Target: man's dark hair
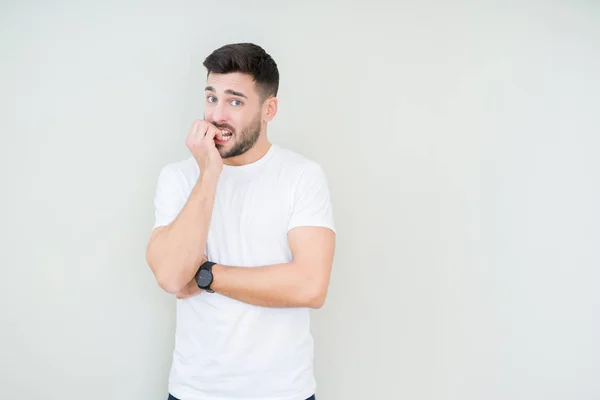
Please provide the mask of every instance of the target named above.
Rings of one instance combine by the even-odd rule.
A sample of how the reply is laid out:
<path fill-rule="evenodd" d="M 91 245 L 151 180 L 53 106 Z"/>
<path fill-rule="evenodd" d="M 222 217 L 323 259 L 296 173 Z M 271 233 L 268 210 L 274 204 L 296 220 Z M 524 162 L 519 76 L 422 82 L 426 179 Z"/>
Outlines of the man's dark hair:
<path fill-rule="evenodd" d="M 203 64 L 208 70 L 207 76 L 212 72 L 220 74 L 232 73 L 236 72 L 249 74 L 253 77 L 263 101 L 270 96 L 277 96 L 279 84 L 279 74 L 277 66 L 275 62 L 269 54 L 261 47 L 252 43 L 236 43 L 223 46 L 213 51 L 205 60 Z"/>

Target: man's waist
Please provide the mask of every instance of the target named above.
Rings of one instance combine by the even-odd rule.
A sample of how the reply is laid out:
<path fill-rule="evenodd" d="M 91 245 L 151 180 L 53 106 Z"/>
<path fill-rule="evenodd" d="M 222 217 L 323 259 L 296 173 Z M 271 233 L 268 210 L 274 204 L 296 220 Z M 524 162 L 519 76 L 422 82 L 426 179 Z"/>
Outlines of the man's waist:
<path fill-rule="evenodd" d="M 246 398 L 253 399 L 296 400 L 308 398 L 315 392 L 315 379 L 311 363 L 301 359 L 295 364 L 292 359 L 285 365 L 272 365 L 268 368 L 255 368 L 251 365 L 213 365 L 209 362 L 197 366 L 174 361 L 170 372 L 169 385 L 169 391 L 174 395 L 179 397 L 202 400 L 211 399 L 241 400 Z"/>

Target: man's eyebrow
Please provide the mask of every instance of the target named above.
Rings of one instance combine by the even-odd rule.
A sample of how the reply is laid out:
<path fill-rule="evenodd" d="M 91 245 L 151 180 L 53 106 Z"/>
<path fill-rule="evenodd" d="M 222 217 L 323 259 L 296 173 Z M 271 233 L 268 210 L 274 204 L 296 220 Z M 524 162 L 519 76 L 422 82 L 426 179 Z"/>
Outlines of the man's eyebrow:
<path fill-rule="evenodd" d="M 247 96 L 240 92 L 235 91 L 230 89 L 225 90 L 225 93 L 236 96 L 246 98 L 247 100 Z M 215 92 L 215 89 L 211 86 L 207 86 L 204 91 L 208 91 Z"/>
<path fill-rule="evenodd" d="M 235 96 L 242 97 L 247 99 L 247 98 L 243 93 L 239 92 L 229 89 L 225 91 L 226 94 L 230 94 Z"/>

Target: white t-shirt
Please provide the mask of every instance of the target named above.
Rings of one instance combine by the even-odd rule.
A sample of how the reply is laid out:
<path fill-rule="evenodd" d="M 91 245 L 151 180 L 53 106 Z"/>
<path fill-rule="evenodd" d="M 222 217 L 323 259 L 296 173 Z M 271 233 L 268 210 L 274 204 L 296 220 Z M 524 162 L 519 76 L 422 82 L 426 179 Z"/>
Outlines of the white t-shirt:
<path fill-rule="evenodd" d="M 183 400 L 304 400 L 315 393 L 316 384 L 313 372 L 313 338 L 310 334 L 309 308 L 272 308 L 255 306 L 229 298 L 217 293 L 202 292 L 200 295 L 177 301 L 176 340 L 169 380 L 169 393 Z M 290 262 L 292 258 L 287 239 L 288 230 L 300 226 L 323 226 L 335 231 L 329 189 L 325 173 L 319 164 L 297 153 L 273 144 L 265 156 L 254 163 L 242 166 L 225 166 L 219 179 L 205 253 L 209 261 L 236 267 L 251 267 Z M 199 176 L 199 168 L 194 158 L 166 165 L 160 173 L 155 201 L 156 217 L 155 227 L 169 224 L 180 212 Z"/>

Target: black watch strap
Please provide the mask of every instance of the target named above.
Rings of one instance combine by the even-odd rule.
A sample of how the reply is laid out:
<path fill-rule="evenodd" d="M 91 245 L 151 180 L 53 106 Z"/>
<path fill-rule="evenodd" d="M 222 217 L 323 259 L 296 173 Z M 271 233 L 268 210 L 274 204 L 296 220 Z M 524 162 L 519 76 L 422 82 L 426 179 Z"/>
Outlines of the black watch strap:
<path fill-rule="evenodd" d="M 215 262 L 205 261 L 200 267 L 200 269 L 206 269 L 212 272 L 212 266 L 216 264 Z"/>

